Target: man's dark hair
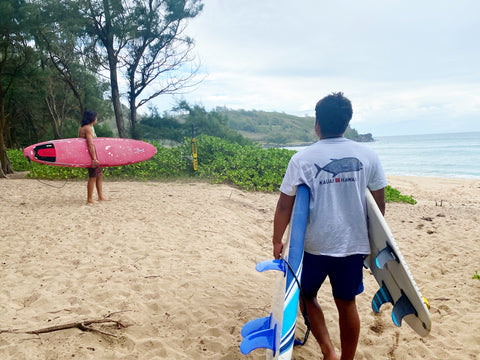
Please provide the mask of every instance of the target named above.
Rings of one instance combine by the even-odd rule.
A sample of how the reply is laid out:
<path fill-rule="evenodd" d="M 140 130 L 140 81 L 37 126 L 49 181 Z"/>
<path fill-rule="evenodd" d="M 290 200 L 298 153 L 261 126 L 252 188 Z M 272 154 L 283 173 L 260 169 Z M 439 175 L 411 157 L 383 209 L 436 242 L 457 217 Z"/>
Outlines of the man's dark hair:
<path fill-rule="evenodd" d="M 344 96 L 342 92 L 337 92 L 327 96 L 317 102 L 315 109 L 316 117 L 316 123 L 320 128 L 322 136 L 323 137 L 341 136 L 345 132 L 352 117 L 353 112 L 350 100 Z"/>
<path fill-rule="evenodd" d="M 97 112 L 96 112 L 92 110 L 85 110 L 83 114 L 81 125 L 82 126 L 84 126 L 90 124 L 95 121 L 95 119 L 97 116 Z"/>

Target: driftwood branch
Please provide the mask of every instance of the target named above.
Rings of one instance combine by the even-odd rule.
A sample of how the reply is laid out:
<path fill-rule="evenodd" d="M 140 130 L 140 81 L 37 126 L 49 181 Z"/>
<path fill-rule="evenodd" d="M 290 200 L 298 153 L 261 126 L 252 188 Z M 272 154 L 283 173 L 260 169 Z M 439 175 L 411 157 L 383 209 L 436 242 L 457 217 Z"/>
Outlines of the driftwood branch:
<path fill-rule="evenodd" d="M 0 333 L 5 332 L 13 333 L 17 333 L 36 334 L 36 335 L 68 329 L 77 328 L 83 331 L 90 331 L 95 332 L 114 337 L 118 337 L 115 335 L 95 328 L 91 325 L 100 324 L 111 324 L 116 325 L 117 329 L 129 327 L 120 321 L 111 319 L 109 317 L 119 312 L 111 313 L 100 319 L 86 320 L 57 325 L 43 328 L 35 330 L 24 331 L 14 330 L 0 330 Z"/>
<path fill-rule="evenodd" d="M 123 328 L 128 327 L 121 322 L 116 320 L 108 319 L 97 319 L 95 320 L 88 320 L 79 322 L 75 322 L 53 326 L 29 331 L 25 331 L 25 333 L 30 334 L 39 334 L 58 331 L 73 328 L 77 328 L 83 331 L 95 331 L 107 335 L 115 337 L 117 336 L 91 327 L 91 325 L 96 324 L 105 324 L 109 323 L 114 324 L 119 328 Z"/>

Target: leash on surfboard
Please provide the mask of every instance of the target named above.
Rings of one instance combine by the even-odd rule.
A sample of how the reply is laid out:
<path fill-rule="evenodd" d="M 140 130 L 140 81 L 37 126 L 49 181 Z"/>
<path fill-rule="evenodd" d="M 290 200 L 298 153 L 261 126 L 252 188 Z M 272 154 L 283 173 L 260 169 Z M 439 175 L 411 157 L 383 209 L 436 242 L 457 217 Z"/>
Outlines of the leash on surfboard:
<path fill-rule="evenodd" d="M 65 179 L 65 181 L 61 186 L 57 186 L 44 182 L 37 177 L 35 173 L 34 166 L 33 168 L 31 160 L 29 156 L 27 156 L 28 163 L 30 167 L 30 171 L 31 171 L 34 177 L 37 181 L 43 185 L 44 185 L 58 189 L 64 188 L 68 181 L 68 179 Z"/>
<path fill-rule="evenodd" d="M 296 282 L 300 292 L 300 296 L 302 303 L 302 314 L 304 319 L 305 327 L 306 325 L 306 330 L 303 341 L 298 339 L 294 339 L 294 346 L 303 346 L 307 342 L 310 332 L 310 330 L 311 326 L 306 307 L 305 299 L 302 287 L 301 286 L 300 282 L 293 269 L 287 260 L 280 255 L 280 258 L 286 263 L 289 270 L 293 276 Z"/>

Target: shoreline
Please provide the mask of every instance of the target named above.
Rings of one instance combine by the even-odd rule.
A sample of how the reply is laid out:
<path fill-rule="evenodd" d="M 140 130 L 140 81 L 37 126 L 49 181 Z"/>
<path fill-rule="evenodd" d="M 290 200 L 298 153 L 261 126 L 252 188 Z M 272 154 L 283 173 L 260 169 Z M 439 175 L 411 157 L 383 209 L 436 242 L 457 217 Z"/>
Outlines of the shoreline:
<path fill-rule="evenodd" d="M 409 179 L 413 180 L 416 178 L 422 181 L 431 180 L 436 180 L 437 182 L 441 182 L 444 180 L 448 181 L 452 180 L 454 181 L 458 180 L 460 182 L 464 181 L 468 182 L 472 181 L 476 181 L 480 183 L 480 178 L 460 177 L 448 177 L 421 175 L 423 176 L 415 175 L 391 174 L 385 173 L 386 177 L 393 180 L 398 179 Z M 17 179 L 34 180 L 38 179 L 30 179 L 25 176 L 31 171 L 17 171 L 12 174 L 7 174 L 6 177 L 7 180 Z M 106 177 L 103 181 L 110 182 L 122 181 L 131 182 L 135 182 L 138 180 L 125 180 L 121 179 L 119 180 Z M 187 183 L 196 181 L 196 179 L 190 178 L 185 178 L 178 180 Z M 167 180 L 147 180 L 147 182 L 177 182 L 174 180 L 171 181 Z M 59 179 L 57 180 L 41 180 L 44 181 L 65 181 L 65 179 Z M 201 182 L 209 183 L 207 179 L 200 179 L 200 183 Z M 67 179 L 67 181 L 82 181 L 84 179 L 78 180 Z M 137 181 L 143 183 L 145 181 Z M 0 177 L 0 182 L 2 179 Z"/>
<path fill-rule="evenodd" d="M 86 205 L 86 181 L 70 181 L 61 189 L 46 186 L 33 179 L 0 179 L 0 226 L 2 230 L 2 247 L 0 251 L 0 358 L 5 359 L 59 358 L 104 359 L 216 359 L 224 360 L 264 359 L 264 350 L 257 350 L 246 356 L 240 354 L 241 328 L 245 323 L 257 317 L 268 316 L 275 274 L 255 272 L 255 263 L 271 258 L 271 232 L 278 193 L 247 192 L 234 187 L 193 181 L 165 182 L 104 181 L 104 192 L 111 201 L 95 205 Z M 378 287 L 368 270 L 364 272 L 365 291 L 357 300 L 362 326 L 356 359 L 444 359 L 446 353 L 451 358 L 468 360 L 477 358 L 480 351 L 480 281 L 471 278 L 480 268 L 478 222 L 480 218 L 480 180 L 387 175 L 389 184 L 406 195 L 413 195 L 418 204 L 387 203 L 386 218 L 418 286 L 431 305 L 432 333 L 422 339 L 405 324 L 399 329 L 391 322 L 389 305 L 384 305 L 379 315 L 372 314 L 370 301 Z M 35 335 L 21 332 L 80 321 L 105 318 L 108 314 L 128 327 L 120 328 L 107 324 L 91 326 L 101 331 L 85 331 L 75 328 Z M 339 348 L 339 333 L 335 306 L 326 283 L 319 296 L 335 347 Z M 294 357 L 298 360 L 318 358 L 319 348 L 312 336 L 304 347 L 295 348 Z M 298 336 L 303 336 L 303 321 L 299 317 Z"/>
<path fill-rule="evenodd" d="M 428 175 L 415 175 L 395 174 L 391 174 L 385 173 L 386 177 L 393 177 L 391 178 L 399 177 L 399 178 L 403 177 L 410 178 L 431 179 L 436 179 L 440 180 L 440 181 L 444 179 L 447 180 L 451 179 L 454 180 L 480 181 L 480 177 L 472 177 L 452 176 L 448 176 Z"/>

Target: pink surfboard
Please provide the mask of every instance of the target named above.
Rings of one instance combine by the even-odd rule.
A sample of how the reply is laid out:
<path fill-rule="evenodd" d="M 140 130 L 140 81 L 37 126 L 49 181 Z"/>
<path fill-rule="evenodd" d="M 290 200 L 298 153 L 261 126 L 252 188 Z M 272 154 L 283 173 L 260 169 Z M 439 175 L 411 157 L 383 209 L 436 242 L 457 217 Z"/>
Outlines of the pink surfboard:
<path fill-rule="evenodd" d="M 91 157 L 88 151 L 86 139 L 82 138 L 71 138 L 69 139 L 53 140 L 32 145 L 24 149 L 24 156 L 28 159 L 39 163 L 58 166 L 69 167 L 90 167 L 92 163 Z M 100 167 L 121 166 L 141 162 L 149 159 L 154 156 L 157 150 L 153 145 L 142 141 L 122 138 L 94 138 L 93 141 Z"/>

